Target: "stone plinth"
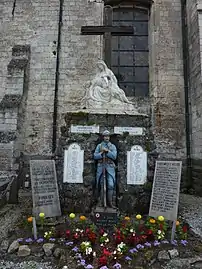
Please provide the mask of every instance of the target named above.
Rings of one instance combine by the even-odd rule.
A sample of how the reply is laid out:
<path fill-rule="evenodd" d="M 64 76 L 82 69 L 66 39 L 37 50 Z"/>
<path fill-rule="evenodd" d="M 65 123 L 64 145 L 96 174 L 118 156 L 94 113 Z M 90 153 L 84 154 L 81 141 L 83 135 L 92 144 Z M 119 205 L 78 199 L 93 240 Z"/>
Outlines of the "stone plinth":
<path fill-rule="evenodd" d="M 121 212 L 132 213 L 138 212 L 141 213 L 148 213 L 151 190 L 151 181 L 153 177 L 154 163 L 154 158 L 153 156 L 154 148 L 153 136 L 150 129 L 150 119 L 144 115 L 118 115 L 102 114 L 96 113 L 92 114 L 80 112 L 75 113 L 68 113 L 64 114 L 66 125 L 61 127 L 61 136 L 59 140 L 56 159 L 56 164 L 62 209 L 66 212 L 90 212 L 94 204 L 93 197 L 96 168 L 96 164 L 92 157 L 97 144 L 101 141 L 100 134 L 104 129 L 108 129 L 112 134 L 114 131 L 114 127 L 141 127 L 145 130 L 142 135 L 129 135 L 129 133 L 116 134 L 112 135 L 111 140 L 117 147 L 118 151 L 117 168 L 117 192 L 116 200 L 118 208 Z M 127 151 L 130 151 L 132 146 L 139 145 L 143 148 L 143 150 L 148 152 L 148 175 L 147 182 L 143 185 L 127 185 Z M 84 152 L 84 162 L 83 183 L 78 184 L 72 183 L 63 183 L 63 174 L 64 152 L 72 143 L 78 143 Z M 99 126 L 99 133 L 91 133 L 87 134 L 77 133 L 71 133 L 70 130 L 72 125 L 82 125 L 89 126 L 94 125 Z"/>

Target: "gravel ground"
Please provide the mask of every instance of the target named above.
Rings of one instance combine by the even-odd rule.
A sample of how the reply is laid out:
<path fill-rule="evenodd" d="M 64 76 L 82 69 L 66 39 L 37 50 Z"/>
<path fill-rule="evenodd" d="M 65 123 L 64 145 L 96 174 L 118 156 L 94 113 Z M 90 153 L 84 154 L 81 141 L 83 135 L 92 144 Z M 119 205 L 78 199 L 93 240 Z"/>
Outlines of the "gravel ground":
<path fill-rule="evenodd" d="M 38 263 L 34 261 L 28 261 L 24 262 L 16 263 L 9 261 L 0 261 L 0 269 L 56 269 L 58 268 L 54 266 L 49 263 Z"/>
<path fill-rule="evenodd" d="M 182 194 L 180 195 L 179 212 L 182 217 L 190 226 L 193 232 L 201 237 L 202 237 L 202 197 L 198 197 L 191 195 Z"/>

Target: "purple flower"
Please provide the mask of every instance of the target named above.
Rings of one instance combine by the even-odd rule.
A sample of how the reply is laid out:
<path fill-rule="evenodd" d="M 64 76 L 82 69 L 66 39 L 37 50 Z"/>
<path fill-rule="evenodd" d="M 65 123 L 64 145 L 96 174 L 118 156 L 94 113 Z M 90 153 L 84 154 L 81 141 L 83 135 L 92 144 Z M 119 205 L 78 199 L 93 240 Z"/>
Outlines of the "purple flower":
<path fill-rule="evenodd" d="M 76 253 L 76 257 L 80 259 L 82 258 L 81 254 L 80 253 Z"/>
<path fill-rule="evenodd" d="M 171 244 L 175 246 L 179 245 L 178 244 L 176 240 L 173 240 L 172 242 L 171 240 Z"/>
<path fill-rule="evenodd" d="M 83 259 L 82 259 L 79 261 L 80 265 L 85 266 L 86 265 L 86 261 Z"/>
<path fill-rule="evenodd" d="M 128 256 L 127 257 L 126 255 L 125 260 L 130 261 L 132 260 L 132 258 Z"/>
<path fill-rule="evenodd" d="M 50 238 L 49 241 L 53 242 L 57 239 L 54 238 Z"/>
<path fill-rule="evenodd" d="M 78 252 L 78 247 L 74 247 L 72 250 L 72 251 L 77 252 Z"/>
<path fill-rule="evenodd" d="M 139 251 L 135 248 L 131 249 L 128 251 L 133 254 L 133 253 L 137 253 Z"/>
<path fill-rule="evenodd" d="M 23 238 L 20 238 L 16 240 L 19 242 L 19 243 L 23 241 Z"/>
<path fill-rule="evenodd" d="M 100 269 L 108 269 L 108 267 L 107 266 L 104 266 L 100 267 Z"/>
<path fill-rule="evenodd" d="M 32 238 L 28 238 L 24 241 L 27 243 L 29 243 L 33 242 Z"/>
<path fill-rule="evenodd" d="M 188 243 L 188 241 L 186 240 L 182 240 L 180 241 L 183 246 L 186 246 Z"/>
<path fill-rule="evenodd" d="M 138 249 L 144 249 L 144 246 L 140 244 L 139 244 L 135 247 Z"/>
<path fill-rule="evenodd" d="M 36 240 L 37 243 L 41 243 L 45 241 L 44 240 L 43 238 L 40 238 Z"/>
<path fill-rule="evenodd" d="M 160 242 L 156 240 L 155 240 L 153 244 L 155 246 L 159 246 L 160 244 Z"/>
<path fill-rule="evenodd" d="M 113 265 L 113 268 L 117 269 L 121 269 L 121 264 L 117 263 Z"/>
<path fill-rule="evenodd" d="M 89 264 L 84 268 L 89 269 L 93 269 L 94 267 L 90 264 Z"/>
<path fill-rule="evenodd" d="M 151 247 L 151 243 L 147 242 L 144 244 L 146 247 Z"/>
<path fill-rule="evenodd" d="M 73 242 L 66 242 L 65 244 L 66 246 L 70 246 L 73 245 Z"/>

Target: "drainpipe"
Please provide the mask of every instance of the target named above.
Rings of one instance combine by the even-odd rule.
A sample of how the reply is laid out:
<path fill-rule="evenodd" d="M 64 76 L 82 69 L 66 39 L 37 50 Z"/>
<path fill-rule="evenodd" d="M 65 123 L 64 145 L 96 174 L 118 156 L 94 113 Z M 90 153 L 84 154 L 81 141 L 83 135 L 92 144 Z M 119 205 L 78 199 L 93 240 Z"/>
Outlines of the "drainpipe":
<path fill-rule="evenodd" d="M 189 95 L 190 76 L 189 55 L 188 33 L 187 18 L 187 9 L 186 11 L 187 5 L 187 0 L 181 0 L 181 12 L 182 32 L 182 39 L 183 59 L 183 64 L 184 82 L 184 86 L 185 106 L 185 121 L 186 141 L 186 164 L 187 190 L 191 188 L 192 186 L 192 170 L 191 149 L 191 139 L 190 116 Z"/>
<path fill-rule="evenodd" d="M 52 139 L 52 153 L 54 154 L 56 150 L 57 138 L 57 126 L 58 108 L 58 94 L 59 74 L 60 57 L 61 41 L 61 30 L 62 26 L 63 8 L 64 0 L 60 0 L 59 18 L 58 25 L 58 30 L 57 49 L 56 64 L 55 83 L 54 102 L 53 120 Z"/>

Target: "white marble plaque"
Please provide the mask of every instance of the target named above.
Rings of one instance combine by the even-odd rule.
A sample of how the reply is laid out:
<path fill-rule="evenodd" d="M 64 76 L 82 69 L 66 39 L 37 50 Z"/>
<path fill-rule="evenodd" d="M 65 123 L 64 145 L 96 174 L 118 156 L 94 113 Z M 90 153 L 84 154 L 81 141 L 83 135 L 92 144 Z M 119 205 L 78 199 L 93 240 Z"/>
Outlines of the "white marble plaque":
<path fill-rule="evenodd" d="M 131 148 L 131 151 L 128 151 L 127 154 L 127 184 L 136 185 L 144 185 L 147 179 L 147 152 L 143 151 L 142 147 L 138 145 L 136 145 Z"/>
<path fill-rule="evenodd" d="M 64 155 L 64 166 L 63 183 L 83 183 L 83 177 L 84 157 L 84 150 L 81 150 L 80 146 L 78 144 L 74 143 L 69 146 L 68 150 L 65 150 Z"/>
<path fill-rule="evenodd" d="M 141 127 L 114 127 L 114 133 L 117 134 L 129 133 L 129 135 L 143 135 L 144 131 L 145 130 Z"/>
<path fill-rule="evenodd" d="M 181 172 L 182 162 L 180 161 L 157 161 L 156 164 L 154 178 L 152 193 L 150 205 L 149 215 L 155 217 L 162 215 L 168 220 L 175 221 L 177 218 L 178 210 L 179 196 L 181 176 Z"/>
<path fill-rule="evenodd" d="M 99 133 L 99 126 L 93 125 L 88 125 L 90 126 L 84 125 L 71 125 L 70 132 L 73 133 L 89 133 L 87 134 L 92 133 Z"/>

